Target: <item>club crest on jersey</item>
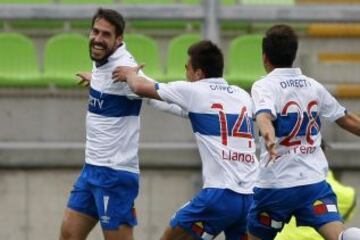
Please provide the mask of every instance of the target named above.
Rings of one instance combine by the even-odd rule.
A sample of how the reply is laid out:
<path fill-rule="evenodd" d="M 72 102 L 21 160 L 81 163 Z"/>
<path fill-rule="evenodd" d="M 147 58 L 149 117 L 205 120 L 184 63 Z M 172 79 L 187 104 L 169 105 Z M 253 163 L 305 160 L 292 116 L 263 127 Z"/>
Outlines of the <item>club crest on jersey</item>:
<path fill-rule="evenodd" d="M 313 203 L 313 213 L 316 215 L 321 215 L 332 212 L 338 212 L 336 204 L 335 205 L 332 201 L 324 200 L 318 200 Z"/>
<path fill-rule="evenodd" d="M 193 232 L 204 240 L 210 240 L 214 239 L 214 235 L 211 234 L 204 231 L 204 224 L 201 222 L 196 222 L 192 224 L 191 228 Z"/>
<path fill-rule="evenodd" d="M 284 224 L 280 221 L 277 221 L 271 218 L 269 214 L 265 212 L 264 212 L 260 214 L 259 215 L 259 222 L 263 225 L 276 229 L 281 229 L 283 225 Z"/>

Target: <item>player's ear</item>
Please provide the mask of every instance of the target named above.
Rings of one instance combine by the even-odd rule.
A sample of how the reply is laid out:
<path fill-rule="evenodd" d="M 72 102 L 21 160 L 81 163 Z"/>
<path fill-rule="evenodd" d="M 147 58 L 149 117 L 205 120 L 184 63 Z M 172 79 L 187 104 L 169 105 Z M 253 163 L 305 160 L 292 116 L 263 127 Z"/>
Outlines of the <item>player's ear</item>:
<path fill-rule="evenodd" d="M 264 52 L 262 56 L 263 61 L 263 65 L 266 71 L 269 72 L 270 72 L 271 68 L 271 63 L 268 58 L 266 54 Z"/>
<path fill-rule="evenodd" d="M 269 60 L 268 59 L 265 53 L 262 54 L 262 59 L 265 66 L 267 64 L 265 63 Z"/>
<path fill-rule="evenodd" d="M 203 79 L 203 76 L 202 78 L 203 74 L 201 70 L 202 69 L 196 69 L 195 72 L 195 79 L 198 80 Z"/>
<path fill-rule="evenodd" d="M 196 80 L 204 79 L 205 77 L 205 75 L 201 69 L 200 68 L 196 70 L 195 71 L 195 76 Z"/>
<path fill-rule="evenodd" d="M 118 47 L 123 41 L 123 35 L 120 35 L 116 37 L 115 42 Z"/>

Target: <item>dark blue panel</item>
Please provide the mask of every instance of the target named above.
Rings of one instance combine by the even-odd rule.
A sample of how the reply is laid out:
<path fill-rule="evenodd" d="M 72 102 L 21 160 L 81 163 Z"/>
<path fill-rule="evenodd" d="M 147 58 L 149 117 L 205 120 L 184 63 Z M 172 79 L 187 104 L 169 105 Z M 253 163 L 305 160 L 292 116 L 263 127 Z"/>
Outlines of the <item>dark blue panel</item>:
<path fill-rule="evenodd" d="M 89 98 L 89 103 L 88 110 L 89 112 L 104 116 L 111 117 L 137 116 L 139 115 L 141 107 L 142 101 L 141 99 L 136 99 L 132 100 L 124 96 L 102 93 L 91 88 L 90 87 Z"/>
<path fill-rule="evenodd" d="M 195 134 L 197 132 L 203 135 L 221 136 L 220 135 L 220 126 L 219 115 L 217 114 L 206 114 L 190 112 L 189 115 L 190 120 L 191 120 L 193 131 Z M 237 114 L 226 114 L 228 133 L 229 137 L 231 134 L 233 129 L 237 119 L 238 119 L 239 115 Z M 250 119 L 250 128 L 252 129 L 248 129 L 245 118 L 240 127 L 240 132 L 247 132 L 245 133 L 251 132 L 253 136 L 253 121 L 254 120 Z"/>

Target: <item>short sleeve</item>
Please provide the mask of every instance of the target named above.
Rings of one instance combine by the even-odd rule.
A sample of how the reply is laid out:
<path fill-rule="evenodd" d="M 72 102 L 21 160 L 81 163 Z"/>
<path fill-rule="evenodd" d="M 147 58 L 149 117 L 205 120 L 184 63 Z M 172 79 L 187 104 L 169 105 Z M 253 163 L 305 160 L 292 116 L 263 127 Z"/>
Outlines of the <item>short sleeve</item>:
<path fill-rule="evenodd" d="M 124 56 L 117 61 L 116 67 L 119 66 L 123 66 L 134 67 L 138 66 L 138 64 L 131 54 L 129 53 L 125 54 L 124 55 Z M 127 83 L 122 83 L 126 86 L 123 89 L 123 93 L 130 99 L 141 99 L 141 97 L 135 94 L 130 88 Z M 138 75 L 145 78 L 150 81 L 155 83 L 155 81 L 151 78 L 144 74 L 145 73 L 141 70 L 139 70 Z"/>
<path fill-rule="evenodd" d="M 276 117 L 275 102 L 275 95 L 276 95 L 273 90 L 270 86 L 266 86 L 264 81 L 257 81 L 253 86 L 251 90 L 251 92 L 253 103 L 253 113 L 255 118 L 257 114 L 258 114 L 262 112 L 267 112 L 271 114 L 275 119 Z"/>
<path fill-rule="evenodd" d="M 157 91 L 161 99 L 167 102 L 176 104 L 178 105 L 186 111 L 188 111 L 188 107 L 191 100 L 192 90 L 191 92 L 190 84 L 192 83 L 181 81 L 175 81 L 177 82 L 165 83 L 157 83 L 156 86 Z"/>
<path fill-rule="evenodd" d="M 341 105 L 339 103 L 325 88 L 321 86 L 321 100 L 320 111 L 320 115 L 330 121 L 333 122 L 342 117 L 346 114 L 346 109 Z"/>

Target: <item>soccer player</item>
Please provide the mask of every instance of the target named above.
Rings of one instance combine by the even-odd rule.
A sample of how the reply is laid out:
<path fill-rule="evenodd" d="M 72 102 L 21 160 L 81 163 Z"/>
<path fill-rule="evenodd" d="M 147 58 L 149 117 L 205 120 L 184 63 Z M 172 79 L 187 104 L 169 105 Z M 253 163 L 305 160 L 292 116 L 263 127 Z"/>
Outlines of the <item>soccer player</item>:
<path fill-rule="evenodd" d="M 330 186 L 325 180 L 328 169 L 328 164 L 321 148 L 320 117 L 336 123 L 341 127 L 355 134 L 360 136 L 360 118 L 349 112 L 335 100 L 320 83 L 302 74 L 300 69 L 291 67 L 296 55 L 298 44 L 298 39 L 293 29 L 286 25 L 277 25 L 270 28 L 266 33 L 262 43 L 263 53 L 263 62 L 268 75 L 254 83 L 251 92 L 255 107 L 256 122 L 260 128 L 261 137 L 260 174 L 254 192 L 254 201 L 249 214 L 249 223 L 248 227 L 250 239 L 272 240 L 288 221 L 294 215 L 299 226 L 310 226 L 317 230 L 326 240 L 337 240 L 340 234 L 345 239 L 359 239 L 360 235 L 356 235 L 357 228 L 344 231 L 344 226 L 338 210 L 336 197 Z"/>
<path fill-rule="evenodd" d="M 116 239 L 127 240 L 133 240 L 133 226 L 137 224 L 134 205 L 134 201 L 138 194 L 139 184 L 139 172 L 138 147 L 140 123 L 139 116 L 142 100 L 136 97 L 126 83 L 113 82 L 112 73 L 116 66 L 122 65 L 127 66 L 137 66 L 135 60 L 127 50 L 123 41 L 123 33 L 125 25 L 123 18 L 118 12 L 108 9 L 98 9 L 92 20 L 92 28 L 89 39 L 90 56 L 94 62 L 93 70 L 91 76 L 84 74 L 80 75 L 85 80 L 91 78 L 89 96 L 89 103 L 86 121 L 86 140 L 85 165 L 71 192 L 61 227 L 60 240 L 81 240 L 85 239 L 96 223 L 100 222 L 106 240 L 112 240 Z M 165 109 L 163 105 L 158 107 L 171 111 L 177 108 Z"/>
<path fill-rule="evenodd" d="M 224 231 L 227 240 L 233 240 L 246 239 L 246 225 L 249 206 L 252 201 L 253 185 L 257 175 L 258 162 L 255 155 L 255 147 L 253 135 L 252 108 L 252 102 L 248 93 L 236 86 L 229 85 L 223 77 L 223 56 L 221 50 L 210 41 L 201 41 L 188 48 L 189 59 L 185 66 L 188 81 L 178 81 L 167 84 L 150 82 L 136 73 L 138 68 L 119 67 L 114 74 L 115 79 L 126 80 L 132 90 L 138 95 L 177 104 L 188 113 L 199 150 L 202 162 L 203 188 L 193 199 L 176 212 L 161 239 L 168 240 L 202 239 L 207 240 L 215 238 L 220 232 Z"/>

